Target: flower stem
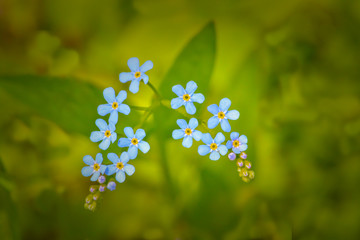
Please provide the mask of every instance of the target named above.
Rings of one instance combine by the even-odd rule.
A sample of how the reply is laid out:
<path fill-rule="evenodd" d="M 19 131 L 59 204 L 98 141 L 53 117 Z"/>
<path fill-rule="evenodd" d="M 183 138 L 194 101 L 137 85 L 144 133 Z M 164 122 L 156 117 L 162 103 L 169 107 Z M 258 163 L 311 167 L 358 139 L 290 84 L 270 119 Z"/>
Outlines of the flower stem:
<path fill-rule="evenodd" d="M 150 107 L 143 107 L 139 106 L 129 105 L 130 108 L 135 110 L 142 111 L 146 111 L 150 109 Z"/>
<path fill-rule="evenodd" d="M 159 99 L 162 99 L 161 95 L 159 93 L 156 88 L 152 85 L 150 81 L 149 81 L 147 85 L 149 86 Z"/>

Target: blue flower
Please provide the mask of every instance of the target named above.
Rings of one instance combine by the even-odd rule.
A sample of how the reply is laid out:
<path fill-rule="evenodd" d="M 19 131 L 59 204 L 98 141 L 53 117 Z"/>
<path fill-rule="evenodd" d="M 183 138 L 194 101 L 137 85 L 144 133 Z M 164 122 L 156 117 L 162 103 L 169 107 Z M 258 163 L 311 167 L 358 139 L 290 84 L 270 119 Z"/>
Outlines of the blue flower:
<path fill-rule="evenodd" d="M 147 71 L 152 69 L 153 68 L 153 64 L 151 60 L 146 61 L 143 65 L 139 67 L 139 59 L 135 57 L 128 59 L 128 65 L 131 71 L 132 72 L 124 72 L 120 73 L 119 78 L 119 80 L 123 83 L 127 83 L 125 82 L 131 81 L 130 87 L 129 90 L 133 93 L 137 93 L 139 90 L 139 85 L 141 80 L 143 80 L 145 84 L 147 84 L 149 79 L 149 77 L 144 73 Z"/>
<path fill-rule="evenodd" d="M 129 158 L 128 152 L 124 152 L 120 155 L 120 159 L 115 153 L 110 153 L 107 155 L 108 159 L 114 164 L 108 166 L 106 173 L 108 175 L 112 175 L 116 173 L 115 179 L 120 183 L 124 182 L 125 180 L 125 173 L 130 176 L 135 172 L 135 168 L 132 164 L 128 164 Z"/>
<path fill-rule="evenodd" d="M 113 131 L 115 131 L 115 127 L 114 123 L 110 122 L 109 121 L 109 125 L 107 125 L 106 121 L 102 119 L 97 119 L 95 123 L 100 130 L 101 131 L 94 131 L 91 133 L 90 140 L 93 142 L 97 142 L 102 141 L 99 145 L 99 146 L 102 150 L 106 150 L 109 146 L 111 141 L 112 144 L 117 138 L 117 134 Z"/>
<path fill-rule="evenodd" d="M 81 171 L 83 176 L 88 177 L 92 175 L 93 176 L 89 179 L 92 181 L 96 181 L 99 178 L 100 174 L 104 174 L 108 166 L 102 165 L 103 158 L 101 153 L 98 153 L 95 158 L 95 160 L 89 155 L 84 156 L 83 160 L 85 164 L 90 165 L 88 166 L 83 167 Z"/>
<path fill-rule="evenodd" d="M 115 96 L 115 92 L 113 88 L 109 87 L 104 90 L 103 93 L 105 100 L 109 103 L 107 104 L 103 104 L 98 106 L 98 114 L 102 116 L 104 116 L 110 113 L 109 122 L 113 122 L 115 125 L 118 121 L 118 112 L 128 115 L 130 112 L 130 107 L 127 105 L 122 103 L 127 97 L 127 92 L 123 90 L 119 92 L 119 93 L 116 98 Z"/>
<path fill-rule="evenodd" d="M 232 110 L 228 111 L 229 108 L 231 104 L 231 102 L 228 98 L 224 98 L 220 101 L 219 108 L 215 103 L 207 107 L 208 111 L 215 115 L 209 119 L 208 122 L 208 127 L 211 129 L 215 128 L 219 123 L 221 124 L 221 128 L 226 132 L 230 132 L 231 131 L 231 127 L 228 120 L 236 120 L 239 118 L 240 114 L 237 110 Z"/>
<path fill-rule="evenodd" d="M 225 145 L 221 145 L 225 140 L 225 136 L 221 133 L 220 132 L 215 136 L 214 140 L 209 133 L 203 134 L 201 140 L 207 145 L 200 145 L 198 149 L 198 153 L 203 156 L 208 154 L 209 152 L 210 154 L 210 159 L 213 160 L 217 160 L 220 158 L 220 154 L 225 155 L 228 151 L 227 147 Z"/>
<path fill-rule="evenodd" d="M 234 153 L 239 154 L 244 151 L 248 148 L 247 144 L 248 140 L 246 136 L 245 135 L 241 135 L 241 137 L 238 132 L 232 132 L 230 135 L 230 140 L 227 141 L 226 145 L 228 149 L 232 149 Z"/>
<path fill-rule="evenodd" d="M 193 102 L 202 103 L 204 102 L 205 98 L 203 94 L 199 93 L 193 93 L 195 92 L 197 88 L 197 84 L 193 81 L 189 81 L 186 85 L 186 89 L 185 89 L 180 85 L 176 85 L 172 87 L 172 91 L 176 94 L 179 96 L 178 97 L 171 100 L 171 106 L 173 109 L 177 109 L 183 105 L 185 105 L 186 112 L 189 114 L 195 114 L 196 110 L 196 109 Z"/>
<path fill-rule="evenodd" d="M 142 129 L 138 129 L 134 135 L 134 130 L 130 127 L 124 127 L 124 132 L 127 137 L 128 138 L 120 138 L 118 143 L 119 147 L 129 147 L 128 152 L 130 159 L 134 159 L 136 158 L 138 153 L 138 149 L 140 149 L 143 153 L 147 153 L 150 149 L 150 145 L 146 142 L 142 140 L 146 135 L 145 131 Z"/>
<path fill-rule="evenodd" d="M 192 146 L 193 138 L 197 141 L 201 140 L 202 133 L 199 131 L 194 129 L 198 126 L 198 120 L 194 118 L 189 119 L 189 124 L 183 119 L 179 119 L 178 118 L 177 123 L 181 129 L 177 129 L 173 131 L 172 136 L 175 140 L 179 139 L 184 138 L 182 144 L 184 147 L 189 148 Z"/>

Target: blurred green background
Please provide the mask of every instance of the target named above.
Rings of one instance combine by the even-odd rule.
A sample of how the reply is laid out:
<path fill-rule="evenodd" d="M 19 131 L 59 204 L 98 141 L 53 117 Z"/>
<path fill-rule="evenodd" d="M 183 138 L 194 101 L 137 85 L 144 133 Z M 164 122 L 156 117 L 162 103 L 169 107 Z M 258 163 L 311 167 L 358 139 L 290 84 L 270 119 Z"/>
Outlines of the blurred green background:
<path fill-rule="evenodd" d="M 0 5 L 0 214 L 0 239 L 295 239 L 360 239 L 360 196 L 359 191 L 360 147 L 360 70 L 360 1 L 311 0 L 240 1 L 136 0 L 129 1 L 43 0 L 1 0 Z M 128 88 L 128 84 L 120 84 L 117 74 L 128 70 L 127 59 L 137 56 L 143 62 L 153 60 L 154 67 L 149 73 L 151 83 L 159 89 L 164 98 L 172 99 L 171 85 L 195 80 L 206 99 L 195 116 L 206 121 L 210 116 L 205 107 L 225 97 L 232 99 L 232 108 L 241 111 L 240 120 L 230 122 L 233 130 L 249 136 L 248 155 L 255 171 L 255 179 L 249 183 L 241 182 L 234 163 L 224 157 L 215 162 L 197 154 L 198 142 L 190 149 L 182 148 L 181 142 L 170 139 L 178 113 L 158 106 L 149 87 L 141 83 L 139 94 L 128 93 L 127 104 L 142 106 L 154 105 L 154 114 L 144 123 L 144 113 L 133 110 L 129 117 L 121 117 L 116 129 L 120 136 L 125 126 L 144 127 L 151 150 L 147 155 L 141 154 L 133 163 L 137 171 L 113 192 L 107 192 L 95 213 L 82 208 L 91 182 L 80 174 L 83 155 L 94 155 L 99 151 L 98 144 L 89 141 L 90 132 L 96 130 L 97 106 L 103 103 L 102 89 L 111 86 L 117 91 Z M 114 144 L 109 151 L 120 153 L 121 149 Z"/>

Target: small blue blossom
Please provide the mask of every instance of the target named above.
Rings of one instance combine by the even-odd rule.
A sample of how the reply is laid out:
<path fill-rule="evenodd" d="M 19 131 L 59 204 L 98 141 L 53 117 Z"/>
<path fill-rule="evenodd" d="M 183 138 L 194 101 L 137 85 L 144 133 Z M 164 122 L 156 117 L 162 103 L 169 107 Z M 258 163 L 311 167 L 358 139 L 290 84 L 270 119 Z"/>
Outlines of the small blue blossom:
<path fill-rule="evenodd" d="M 245 135 L 241 135 L 241 137 L 238 132 L 232 132 L 230 135 L 230 139 L 232 140 L 228 140 L 226 144 L 227 148 L 230 149 L 232 148 L 232 150 L 234 153 L 239 154 L 244 151 L 248 148 L 247 144 L 248 140 L 246 136 Z"/>
<path fill-rule="evenodd" d="M 116 183 L 113 181 L 109 181 L 107 185 L 107 188 L 111 191 L 112 191 L 116 189 Z"/>
<path fill-rule="evenodd" d="M 107 104 L 103 104 L 98 106 L 98 114 L 102 116 L 104 116 L 110 113 L 109 122 L 113 122 L 115 125 L 118 121 L 118 112 L 128 115 L 130 112 L 130 107 L 127 105 L 122 103 L 127 97 L 127 92 L 123 90 L 119 92 L 119 93 L 115 98 L 115 92 L 113 88 L 109 87 L 104 90 L 103 93 L 105 100 L 109 103 Z"/>
<path fill-rule="evenodd" d="M 231 127 L 228 120 L 236 120 L 239 118 L 240 114 L 237 110 L 232 110 L 228 111 L 228 110 L 231 105 L 231 101 L 227 98 L 223 98 L 220 102 L 219 107 L 215 104 L 210 105 L 207 109 L 211 113 L 215 115 L 209 119 L 208 122 L 208 127 L 211 129 L 215 128 L 219 123 L 221 124 L 221 128 L 226 132 L 230 132 L 231 131 Z"/>
<path fill-rule="evenodd" d="M 194 118 L 189 119 L 189 124 L 183 119 L 179 119 L 178 118 L 177 123 L 181 129 L 177 129 L 173 131 L 172 136 L 175 140 L 183 138 L 183 140 L 182 145 L 187 148 L 189 148 L 192 146 L 193 138 L 197 141 L 201 140 L 202 133 L 199 131 L 194 129 L 198 126 L 198 120 Z"/>
<path fill-rule="evenodd" d="M 102 165 L 103 158 L 101 153 L 98 153 L 95 158 L 95 160 L 89 155 L 84 156 L 83 160 L 85 164 L 89 165 L 84 167 L 83 167 L 81 171 L 83 176 L 88 177 L 92 175 L 93 176 L 89 179 L 92 181 L 96 181 L 99 178 L 100 174 L 104 174 L 104 173 L 108 166 Z"/>
<path fill-rule="evenodd" d="M 129 90 L 133 93 L 137 93 L 139 90 L 139 85 L 141 80 L 143 80 L 146 85 L 149 81 L 149 77 L 144 73 L 147 71 L 152 69 L 153 67 L 153 62 L 149 60 L 145 62 L 142 66 L 139 66 L 139 59 L 135 57 L 128 59 L 128 65 L 131 71 L 132 72 L 124 72 L 120 73 L 119 78 L 119 80 L 123 83 L 127 83 L 125 82 L 131 81 L 130 87 Z"/>
<path fill-rule="evenodd" d="M 93 142 L 97 142 L 102 141 L 99 145 L 100 149 L 105 150 L 109 147 L 110 143 L 114 143 L 114 142 L 117 138 L 117 134 L 114 132 L 116 128 L 115 127 L 114 123 L 110 122 L 109 121 L 109 126 L 104 119 L 97 119 L 96 122 L 95 122 L 100 131 L 94 131 L 91 133 L 90 140 Z"/>
<path fill-rule="evenodd" d="M 135 169 L 134 165 L 128 164 L 129 158 L 128 152 L 124 152 L 120 155 L 120 159 L 115 153 L 110 153 L 107 155 L 108 159 L 114 164 L 108 166 L 106 173 L 108 175 L 112 175 L 116 172 L 115 179 L 120 183 L 121 183 L 125 181 L 125 173 L 130 176 L 134 174 L 135 170 Z"/>
<path fill-rule="evenodd" d="M 189 81 L 186 85 L 186 89 L 185 89 L 180 85 L 176 85 L 172 87 L 172 91 L 176 94 L 178 95 L 178 97 L 171 100 L 171 108 L 176 109 L 184 105 L 187 113 L 193 115 L 191 114 L 195 114 L 196 110 L 196 109 L 193 102 L 202 103 L 204 102 L 205 98 L 203 94 L 199 93 L 193 93 L 195 92 L 197 88 L 197 84 L 193 81 Z"/>
<path fill-rule="evenodd" d="M 150 149 L 150 145 L 142 139 L 147 135 L 143 129 L 138 129 L 134 135 L 134 130 L 130 127 L 124 127 L 124 132 L 127 137 L 128 138 L 120 138 L 118 142 L 119 147 L 129 147 L 128 152 L 130 159 L 134 159 L 136 158 L 138 153 L 138 149 L 140 149 L 143 153 L 147 153 Z"/>
<path fill-rule="evenodd" d="M 201 140 L 207 145 L 200 145 L 198 149 L 198 153 L 202 156 L 206 155 L 210 153 L 210 159 L 213 160 L 217 160 L 220 158 L 220 154 L 225 155 L 228 151 L 227 147 L 225 145 L 221 145 L 225 140 L 225 136 L 221 133 L 220 132 L 215 136 L 214 140 L 209 133 L 203 134 Z"/>

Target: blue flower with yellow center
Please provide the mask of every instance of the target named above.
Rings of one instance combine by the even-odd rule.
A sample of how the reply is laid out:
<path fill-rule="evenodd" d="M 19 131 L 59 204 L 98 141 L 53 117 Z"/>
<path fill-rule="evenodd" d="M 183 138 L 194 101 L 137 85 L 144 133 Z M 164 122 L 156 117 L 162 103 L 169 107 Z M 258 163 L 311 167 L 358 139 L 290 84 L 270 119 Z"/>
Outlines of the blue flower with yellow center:
<path fill-rule="evenodd" d="M 208 125 L 209 129 L 213 129 L 214 128 L 220 123 L 221 127 L 225 132 L 229 132 L 231 131 L 231 127 L 228 120 L 236 120 L 239 118 L 240 114 L 237 110 L 228 110 L 231 105 L 231 101 L 227 98 L 223 98 L 220 102 L 219 107 L 215 104 L 210 105 L 207 109 L 211 113 L 215 115 L 208 120 Z"/>
<path fill-rule="evenodd" d="M 127 97 L 127 92 L 123 90 L 119 92 L 119 93 L 115 98 L 115 92 L 113 88 L 109 87 L 104 90 L 103 93 L 105 100 L 109 103 L 107 104 L 103 104 L 98 106 L 98 114 L 102 116 L 104 116 L 110 113 L 109 122 L 113 122 L 115 125 L 118 121 L 118 112 L 128 115 L 130 112 L 130 107 L 127 105 L 122 103 Z"/>
<path fill-rule="evenodd" d="M 107 155 L 108 159 L 114 164 L 108 166 L 105 173 L 108 175 L 112 175 L 116 172 L 115 179 L 120 183 L 121 183 L 125 181 L 125 173 L 130 176 L 134 174 L 135 170 L 134 166 L 130 164 L 128 164 L 129 159 L 130 160 L 129 156 L 127 152 L 123 152 L 120 156 L 120 157 L 114 153 L 110 153 Z"/>
<path fill-rule="evenodd" d="M 171 100 L 171 108 L 176 109 L 184 105 L 187 113 L 193 115 L 191 114 L 195 114 L 196 110 L 196 108 L 194 104 L 194 102 L 200 103 L 200 104 L 204 102 L 205 98 L 203 94 L 199 93 L 195 93 L 195 92 L 197 88 L 197 84 L 193 81 L 189 81 L 186 85 L 186 89 L 185 89 L 180 85 L 176 85 L 172 87 L 172 90 L 176 95 L 177 93 L 178 97 Z"/>
<path fill-rule="evenodd" d="M 150 149 L 150 145 L 142 139 L 147 135 L 143 129 L 137 129 L 136 133 L 134 134 L 133 128 L 129 127 L 124 127 L 124 132 L 127 138 L 120 138 L 118 143 L 119 147 L 129 147 L 128 151 L 129 157 L 130 159 L 134 159 L 136 158 L 138 153 L 138 149 L 140 149 L 143 153 L 147 153 Z"/>
<path fill-rule="evenodd" d="M 89 155 L 84 156 L 83 160 L 85 164 L 89 165 L 84 167 L 83 167 L 81 171 L 83 176 L 88 177 L 92 175 L 93 176 L 89 179 L 92 181 L 97 181 L 98 177 L 99 179 L 100 174 L 104 174 L 108 166 L 102 165 L 103 157 L 101 153 L 98 153 L 95 158 L 95 160 Z"/>
<path fill-rule="evenodd" d="M 215 161 L 219 159 L 221 153 L 221 155 L 225 155 L 228 151 L 227 147 L 225 145 L 221 145 L 225 140 L 225 136 L 221 133 L 217 133 L 217 134 L 214 139 L 213 139 L 209 133 L 205 133 L 207 134 L 202 134 L 202 138 L 200 139 L 207 145 L 200 145 L 198 148 L 198 153 L 203 156 L 209 154 L 210 152 L 210 159 Z"/>
<path fill-rule="evenodd" d="M 245 135 L 241 135 L 237 132 L 232 132 L 230 135 L 230 140 L 227 141 L 226 145 L 228 149 L 232 149 L 234 153 L 239 154 L 244 151 L 247 150 L 248 146 L 247 145 L 248 140 L 246 136 Z"/>
<path fill-rule="evenodd" d="M 149 60 L 145 62 L 142 66 L 139 66 L 139 59 L 135 57 L 128 59 L 128 65 L 131 71 L 132 72 L 124 72 L 120 73 L 119 78 L 119 80 L 123 83 L 127 83 L 125 82 L 131 81 L 131 83 L 129 89 L 132 93 L 137 93 L 139 90 L 139 85 L 141 80 L 143 80 L 146 85 L 149 81 L 149 77 L 144 73 L 147 71 L 152 69 L 153 67 L 153 62 Z"/>
<path fill-rule="evenodd" d="M 198 126 L 198 120 L 194 118 L 189 119 L 189 124 L 183 119 L 178 119 L 177 122 L 178 126 L 182 129 L 177 129 L 173 131 L 172 136 L 175 140 L 183 138 L 183 140 L 182 145 L 187 148 L 191 147 L 193 142 L 193 138 L 197 141 L 201 140 L 202 133 L 199 131 L 194 129 Z"/>
<path fill-rule="evenodd" d="M 110 121 L 108 125 L 105 120 L 101 119 L 97 119 L 96 122 L 95 122 L 100 131 L 94 131 L 91 133 L 90 140 L 93 142 L 97 142 L 102 141 L 99 145 L 100 149 L 105 150 L 109 147 L 110 143 L 114 143 L 117 138 L 117 134 L 114 132 L 116 128 L 115 127 L 114 123 L 111 122 Z"/>

